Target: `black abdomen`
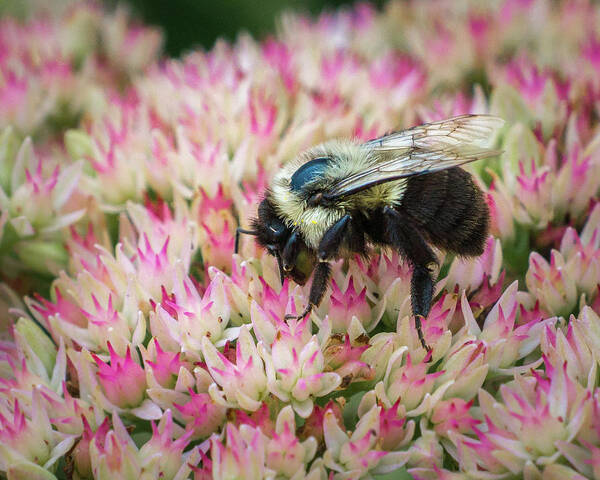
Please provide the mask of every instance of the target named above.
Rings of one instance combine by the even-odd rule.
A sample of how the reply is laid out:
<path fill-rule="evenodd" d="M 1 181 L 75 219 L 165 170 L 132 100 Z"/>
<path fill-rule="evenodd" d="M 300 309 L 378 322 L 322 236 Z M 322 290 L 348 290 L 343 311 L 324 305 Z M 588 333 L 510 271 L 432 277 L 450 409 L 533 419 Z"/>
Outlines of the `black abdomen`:
<path fill-rule="evenodd" d="M 475 256 L 482 254 L 489 227 L 489 212 L 483 192 L 474 182 L 470 174 L 460 168 L 456 167 L 451 169 L 409 178 L 402 202 L 402 209 L 405 214 L 410 216 L 430 242 L 437 247 L 462 255 Z"/>

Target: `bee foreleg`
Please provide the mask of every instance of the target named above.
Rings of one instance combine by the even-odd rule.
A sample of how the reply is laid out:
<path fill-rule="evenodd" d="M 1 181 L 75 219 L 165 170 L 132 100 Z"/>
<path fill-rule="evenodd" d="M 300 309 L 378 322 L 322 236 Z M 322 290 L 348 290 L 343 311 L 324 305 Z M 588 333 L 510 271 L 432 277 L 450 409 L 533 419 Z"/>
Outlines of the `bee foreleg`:
<path fill-rule="evenodd" d="M 281 258 L 283 262 L 283 270 L 287 272 L 291 271 L 296 262 L 297 257 L 299 253 L 301 245 L 301 237 L 297 232 L 293 232 L 290 236 L 285 245 L 281 254 Z"/>
<path fill-rule="evenodd" d="M 352 219 L 351 214 L 346 214 L 325 232 L 318 246 L 318 259 L 322 262 L 336 257 L 339 251 L 345 236 L 349 230 Z"/>
<path fill-rule="evenodd" d="M 319 262 L 316 267 L 315 270 L 309 296 L 309 306 L 318 306 L 321 302 L 324 295 L 327 289 L 328 284 L 331 272 L 331 267 L 329 263 L 325 262 Z"/>
<path fill-rule="evenodd" d="M 286 315 L 285 319 L 293 318 L 300 319 L 309 315 L 313 308 L 318 306 L 322 300 L 327 288 L 331 271 L 331 267 L 329 263 L 325 262 L 319 262 L 315 269 L 309 296 L 309 302 L 302 314 L 298 315 Z"/>
<path fill-rule="evenodd" d="M 428 352 L 432 349 L 426 344 L 423 334 L 421 323 L 421 318 L 426 318 L 430 310 L 434 289 L 434 281 L 429 266 L 437 263 L 437 258 L 420 233 L 409 226 L 410 224 L 399 211 L 387 206 L 384 210 L 385 222 L 385 237 L 388 243 L 397 248 L 400 252 L 413 266 L 413 272 L 411 282 L 411 305 L 420 342 Z"/>

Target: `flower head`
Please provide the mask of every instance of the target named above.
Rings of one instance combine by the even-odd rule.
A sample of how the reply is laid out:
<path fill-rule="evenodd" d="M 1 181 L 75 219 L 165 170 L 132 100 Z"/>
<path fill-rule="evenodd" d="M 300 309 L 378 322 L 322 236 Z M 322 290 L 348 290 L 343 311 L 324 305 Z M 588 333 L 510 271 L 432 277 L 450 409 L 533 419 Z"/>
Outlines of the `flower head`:
<path fill-rule="evenodd" d="M 600 349 L 600 135 L 598 125 L 600 78 L 599 6 L 587 1 L 502 0 L 487 2 L 439 0 L 435 2 L 392 2 L 380 11 L 365 3 L 311 17 L 293 13 L 282 16 L 277 33 L 263 41 L 242 33 L 234 42 L 219 40 L 207 51 L 190 51 L 179 59 L 158 56 L 162 35 L 138 23 L 121 7 L 110 13 L 97 3 L 53 5 L 38 1 L 21 2 L 19 21 L 4 14 L 0 27 L 0 276 L 11 288 L 0 285 L 0 478 L 70 477 L 84 478 L 244 478 L 340 480 L 406 473 L 418 479 L 506 478 L 555 479 L 600 476 L 600 400 L 597 353 Z M 416 125 L 465 114 L 492 114 L 507 121 L 488 143 L 502 154 L 463 166 L 487 198 L 491 229 L 482 254 L 472 258 L 438 248 L 434 224 L 452 205 L 430 212 L 404 212 L 438 259 L 429 313 L 421 325 L 430 353 L 419 342 L 411 303 L 418 285 L 412 282 L 414 262 L 402 249 L 370 242 L 377 235 L 367 231 L 364 255 L 348 258 L 353 242 L 342 242 L 342 258 L 332 264 L 330 290 L 307 318 L 295 319 L 311 299 L 309 286 L 281 280 L 276 260 L 249 235 L 234 255 L 235 227 L 250 229 L 257 207 L 282 165 L 303 161 L 301 151 L 335 137 L 360 143 Z M 357 223 L 375 214 L 372 207 L 351 214 Z M 452 227 L 469 231 L 469 217 Z M 414 180 L 397 178 L 399 190 Z M 346 210 L 350 196 L 335 205 Z"/>
<path fill-rule="evenodd" d="M 10 403 L 3 404 L 0 410 L 0 438 L 2 446 L 0 450 L 0 467 L 5 471 L 20 464 L 33 464 L 49 468 L 70 449 L 75 440 L 74 436 L 56 432 L 52 427 L 50 420 L 42 402 L 42 398 L 39 391 L 33 390 L 31 400 L 31 406 L 25 411 L 17 398 Z"/>
<path fill-rule="evenodd" d="M 383 380 L 376 385 L 375 390 L 380 399 L 386 407 L 391 408 L 399 399 L 409 415 L 425 400 L 430 401 L 430 398 L 437 399 L 442 395 L 448 385 L 442 386 L 442 390 L 432 397 L 436 379 L 441 376 L 443 372 L 427 372 L 430 355 L 418 363 L 413 363 L 412 357 L 405 347 L 397 350 L 391 357 L 388 363 L 386 374 Z"/>
<path fill-rule="evenodd" d="M 189 394 L 189 398 L 186 403 L 180 404 L 174 403 L 173 405 L 177 410 L 182 420 L 186 423 L 188 432 L 193 433 L 194 438 L 206 438 L 216 431 L 224 423 L 226 409 L 223 405 L 215 402 L 208 393 L 195 393 L 190 389 Z"/>
<path fill-rule="evenodd" d="M 169 352 L 163 351 L 157 339 L 150 345 L 154 352 L 154 360 L 148 359 L 153 354 L 147 351 L 145 362 L 151 369 L 153 378 L 161 387 L 170 388 L 174 387 L 181 368 L 186 368 L 186 362 L 181 360 L 181 352 Z"/>
<path fill-rule="evenodd" d="M 384 312 L 373 312 L 366 298 L 367 290 L 366 286 L 359 290 L 355 285 L 354 278 L 349 276 L 347 286 L 343 293 L 334 279 L 332 282 L 332 293 L 330 297 L 330 304 L 327 309 L 327 314 L 332 325 L 333 332 L 338 333 L 348 330 L 349 323 L 355 316 L 368 332 L 377 326 L 379 318 L 373 318 L 373 315 L 380 316 Z M 325 304 L 320 310 L 325 312 Z"/>
<path fill-rule="evenodd" d="M 291 406 L 287 406 L 278 414 L 275 429 L 271 438 L 267 441 L 266 448 L 266 467 L 288 478 L 300 478 L 302 474 L 306 474 L 307 466 L 315 455 L 317 448 L 317 440 L 313 437 L 309 437 L 303 441 L 299 440 L 296 435 L 296 424 L 294 418 L 294 413 Z"/>
<path fill-rule="evenodd" d="M 346 385 L 353 381 L 362 381 L 374 379 L 375 371 L 370 364 L 361 360 L 363 354 L 370 346 L 364 343 L 365 339 L 359 337 L 353 345 L 348 334 L 344 336 L 338 335 L 331 336 L 327 344 L 323 349 L 325 360 L 330 369 L 339 375 L 342 379 L 342 383 Z"/>
<path fill-rule="evenodd" d="M 156 478 L 174 478 L 178 475 L 183 477 L 189 475 L 191 467 L 187 464 L 199 461 L 199 454 L 196 449 L 182 453 L 189 440 L 189 434 L 185 434 L 177 439 L 173 440 L 173 425 L 170 412 L 166 412 L 157 426 L 152 424 L 152 437 L 138 449 L 119 417 L 115 413 L 112 418 L 112 429 L 100 428 L 89 440 L 89 446 L 91 470 L 94 476 L 100 478 L 108 478 L 115 475 L 119 478 L 131 480 L 139 478 L 143 471 Z"/>
<path fill-rule="evenodd" d="M 317 336 L 308 336 L 310 326 L 306 319 L 296 322 L 292 320 L 288 323 L 280 321 L 277 333 L 270 349 L 262 345 L 260 351 L 265 363 L 269 391 L 281 400 L 290 402 L 298 414 L 305 418 L 309 416 L 313 408 L 313 399 L 328 394 L 339 386 L 342 380 L 337 373 L 325 371 L 324 355 Z"/>
<path fill-rule="evenodd" d="M 211 386 L 209 392 L 212 398 L 221 405 L 233 408 L 241 408 L 252 411 L 258 410 L 267 393 L 267 377 L 264 365 L 256 345 L 252 339 L 248 328 L 245 326 L 241 328 L 236 347 L 236 363 L 234 364 L 215 348 L 208 338 L 202 337 L 202 350 L 205 361 L 211 374 L 215 381 Z"/>
<path fill-rule="evenodd" d="M 473 427 L 479 424 L 479 421 L 471 415 L 470 410 L 474 402 L 472 400 L 468 402 L 460 398 L 452 398 L 448 400 L 443 400 L 434 407 L 431 417 L 431 421 L 434 425 L 435 432 L 440 436 L 448 436 L 448 432 L 469 433 L 473 431 Z"/>
<path fill-rule="evenodd" d="M 327 449 L 323 457 L 325 465 L 335 472 L 333 478 L 345 478 L 349 475 L 360 477 L 369 473 L 384 473 L 398 468 L 404 464 L 406 460 L 404 452 L 387 452 L 377 449 L 377 442 L 380 432 L 380 407 L 375 406 L 362 416 L 353 432 L 349 434 L 342 430 L 336 420 L 332 411 L 326 411 L 324 419 L 324 436 Z"/>
<path fill-rule="evenodd" d="M 238 428 L 228 423 L 225 430 L 226 443 L 222 443 L 215 435 L 211 439 L 212 475 L 214 479 L 223 479 L 241 477 L 264 478 L 266 472 L 265 459 L 266 451 L 265 438 L 260 429 L 254 429 L 245 424 Z"/>
<path fill-rule="evenodd" d="M 115 405 L 124 408 L 138 406 L 142 401 L 145 395 L 146 383 L 145 373 L 142 367 L 132 359 L 131 351 L 128 346 L 124 358 L 117 355 L 109 342 L 108 347 L 110 355 L 110 364 L 106 363 L 96 355 L 92 355 L 98 366 L 98 379 L 103 388 L 107 398 Z"/>
<path fill-rule="evenodd" d="M 482 389 L 479 394 L 479 401 L 484 419 L 483 425 L 474 428 L 477 436 L 476 441 L 456 434 L 452 439 L 459 444 L 461 453 L 460 461 L 467 472 L 474 468 L 496 473 L 520 470 L 528 461 L 538 465 L 543 465 L 553 462 L 560 454 L 558 444 L 573 435 L 581 428 L 591 397 L 569 379 L 566 373 L 566 365 L 554 367 L 546 361 L 546 376 L 535 372 L 533 376 L 519 378 L 512 383 L 503 385 L 500 390 L 502 403 L 496 402 L 491 395 Z M 503 455 L 498 455 L 495 451 L 502 451 Z"/>
<path fill-rule="evenodd" d="M 0 140 L 4 151 L 0 158 L 0 170 L 4 171 L 0 185 L 0 209 L 2 213 L 0 224 L 0 247 L 17 258 L 23 268 L 27 268 L 39 273 L 56 272 L 62 266 L 66 265 L 66 252 L 60 240 L 60 231 L 81 218 L 85 214 L 85 209 L 68 204 L 75 191 L 82 172 L 82 164 L 60 165 L 60 159 L 47 153 L 35 152 L 30 138 L 26 139 L 17 151 L 15 134 L 8 128 Z M 6 228 L 11 228 L 11 235 L 2 235 Z"/>
<path fill-rule="evenodd" d="M 228 324 L 231 317 L 231 310 L 225 291 L 223 275 L 215 275 L 202 296 L 191 278 L 187 277 L 174 286 L 174 296 L 163 295 L 164 299 L 162 304 L 156 306 L 156 310 L 150 314 L 150 323 L 151 329 L 161 343 L 173 350 L 181 350 L 189 359 L 200 360 L 201 356 L 202 342 L 207 339 L 218 347 L 224 346 L 226 342 L 236 339 L 240 332 L 239 327 L 230 327 Z"/>

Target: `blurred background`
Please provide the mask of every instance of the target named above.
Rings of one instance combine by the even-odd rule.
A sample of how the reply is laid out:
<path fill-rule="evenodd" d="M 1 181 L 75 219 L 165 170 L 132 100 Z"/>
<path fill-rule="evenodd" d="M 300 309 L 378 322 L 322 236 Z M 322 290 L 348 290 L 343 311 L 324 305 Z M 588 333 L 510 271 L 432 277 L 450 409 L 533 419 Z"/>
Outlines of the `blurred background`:
<path fill-rule="evenodd" d="M 277 20 L 284 11 L 293 11 L 314 15 L 327 10 L 333 10 L 340 7 L 357 3 L 356 0 L 262 0 L 258 2 L 250 0 L 225 0 L 219 1 L 195 0 L 104 0 L 104 3 L 112 7 L 121 4 L 128 5 L 134 17 L 144 24 L 159 26 L 165 34 L 165 52 L 170 56 L 177 56 L 196 47 L 210 48 L 218 38 L 233 40 L 239 32 L 248 31 L 256 38 L 261 39 L 275 31 Z M 32 10 L 30 3 L 35 4 L 38 11 L 41 6 L 39 0 L 0 0 L 0 15 L 8 14 L 19 17 Z M 53 4 L 65 3 L 61 0 L 48 0 L 47 10 L 51 10 Z M 368 2 L 380 8 L 384 4 L 385 0 L 375 0 Z"/>
<path fill-rule="evenodd" d="M 224 0 L 220 1 L 194 0 L 127 0 L 120 2 L 130 5 L 135 16 L 146 23 L 162 27 L 166 38 L 165 50 L 169 55 L 174 56 L 198 46 L 210 48 L 219 37 L 233 40 L 240 31 L 249 31 L 254 37 L 262 38 L 275 30 L 277 18 L 285 11 L 292 10 L 303 13 L 317 14 L 324 10 L 338 8 L 345 5 L 350 5 L 357 2 L 348 0 Z M 384 0 L 374 0 L 372 4 L 379 6 L 385 4 Z"/>
<path fill-rule="evenodd" d="M 170 55 L 174 56 L 198 46 L 210 48 L 219 37 L 233 40 L 240 31 L 250 32 L 254 37 L 262 38 L 275 30 L 277 18 L 284 12 L 289 10 L 316 15 L 322 11 L 356 3 L 349 0 L 262 0 L 258 2 L 250 0 L 225 0 L 221 1 L 191 0 L 126 0 L 122 3 L 129 4 L 135 16 L 147 24 L 159 25 L 165 33 L 166 39 L 165 51 Z M 379 6 L 385 4 L 384 0 L 377 0 L 369 3 Z"/>

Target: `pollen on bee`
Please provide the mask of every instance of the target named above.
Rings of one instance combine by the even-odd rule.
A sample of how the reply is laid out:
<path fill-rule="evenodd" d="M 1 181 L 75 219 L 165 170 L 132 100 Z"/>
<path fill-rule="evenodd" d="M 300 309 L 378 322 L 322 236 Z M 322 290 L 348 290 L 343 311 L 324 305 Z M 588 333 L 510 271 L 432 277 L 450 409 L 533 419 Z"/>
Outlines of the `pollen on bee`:
<path fill-rule="evenodd" d="M 317 221 L 316 220 L 312 220 L 311 224 L 312 223 L 313 224 L 317 224 Z"/>

